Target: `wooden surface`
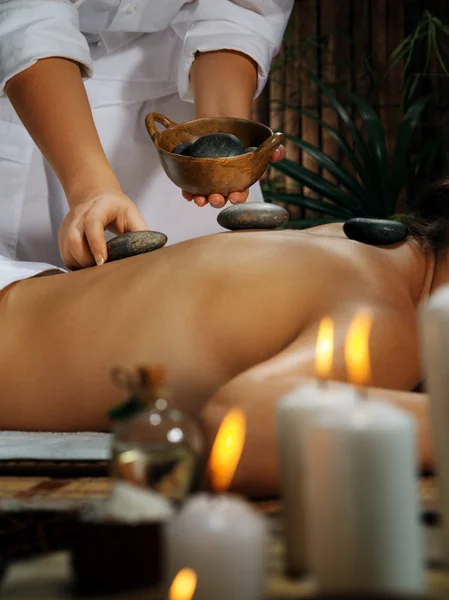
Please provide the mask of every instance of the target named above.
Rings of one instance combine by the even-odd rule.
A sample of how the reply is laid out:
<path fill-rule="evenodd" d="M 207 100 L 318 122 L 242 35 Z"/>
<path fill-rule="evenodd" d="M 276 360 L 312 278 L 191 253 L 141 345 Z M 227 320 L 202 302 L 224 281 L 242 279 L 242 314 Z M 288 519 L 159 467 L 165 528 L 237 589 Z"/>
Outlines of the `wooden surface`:
<path fill-rule="evenodd" d="M 25 512 L 35 507 L 64 512 L 68 508 L 88 500 L 101 500 L 109 495 L 111 480 L 104 478 L 81 478 L 73 479 L 8 477 L 0 478 L 0 517 L 16 513 L 18 517 L 17 523 L 23 523 Z M 37 558 L 12 563 L 6 573 L 0 595 L 3 600 L 66 600 L 77 597 L 71 589 L 70 557 L 68 552 L 57 552 L 50 554 L 44 554 Z M 259 503 L 258 508 L 265 514 L 270 526 L 272 540 L 268 578 L 269 600 L 288 600 L 313 597 L 315 591 L 312 581 L 291 581 L 283 575 L 283 553 L 281 529 L 281 521 L 279 517 L 279 502 Z M 429 597 L 438 600 L 447 600 L 449 596 L 449 571 L 438 570 L 434 569 L 427 572 Z M 436 490 L 433 480 L 420 480 L 420 494 L 423 510 L 428 511 L 435 508 Z M 109 599 L 124 600 L 162 600 L 162 594 L 150 594 L 146 591 L 118 595 L 102 596 L 105 600 Z M 427 555 L 438 555 L 440 551 L 429 552 L 429 547 L 435 542 L 433 530 L 429 529 L 426 534 Z M 0 536 L 0 544 L 6 540 Z M 32 529 L 33 535 L 39 530 Z"/>
<path fill-rule="evenodd" d="M 70 591 L 70 561 L 68 553 L 57 553 L 45 557 L 16 564 L 8 570 L 1 592 L 1 599 L 6 600 L 68 600 L 77 596 Z M 289 600 L 314 597 L 314 584 L 308 580 L 297 582 L 286 579 L 282 574 L 282 548 L 279 542 L 274 541 L 272 547 L 268 585 L 270 600 Z M 427 575 L 429 598 L 437 600 L 447 600 L 449 596 L 449 573 L 441 571 L 429 571 Z M 157 593 L 149 594 L 147 590 L 138 592 L 115 595 L 101 596 L 106 600 L 162 600 L 162 595 Z M 93 597 L 83 596 L 84 600 L 93 600 Z"/>

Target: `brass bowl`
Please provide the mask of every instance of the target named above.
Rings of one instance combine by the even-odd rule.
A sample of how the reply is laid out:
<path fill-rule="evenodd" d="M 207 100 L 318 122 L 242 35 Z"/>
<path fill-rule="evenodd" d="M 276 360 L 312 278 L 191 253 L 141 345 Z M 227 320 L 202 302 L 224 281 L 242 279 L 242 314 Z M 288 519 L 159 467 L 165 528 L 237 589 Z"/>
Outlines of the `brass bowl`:
<path fill-rule="evenodd" d="M 233 118 L 202 118 L 179 124 L 158 113 L 149 113 L 145 121 L 147 130 L 157 149 L 162 166 L 169 179 L 184 191 L 197 195 L 206 196 L 217 193 L 227 197 L 230 192 L 244 191 L 260 179 L 267 167 L 271 155 L 275 149 L 283 143 L 284 137 L 282 133 L 273 133 L 269 127 L 255 121 Z M 242 142 L 245 147 L 256 146 L 256 150 L 235 157 L 217 158 L 196 158 L 170 153 L 176 145 L 185 142 L 193 142 L 200 137 L 213 133 L 230 133 L 236 135 Z M 161 124 L 166 128 L 160 132 L 156 128 L 156 122 Z"/>

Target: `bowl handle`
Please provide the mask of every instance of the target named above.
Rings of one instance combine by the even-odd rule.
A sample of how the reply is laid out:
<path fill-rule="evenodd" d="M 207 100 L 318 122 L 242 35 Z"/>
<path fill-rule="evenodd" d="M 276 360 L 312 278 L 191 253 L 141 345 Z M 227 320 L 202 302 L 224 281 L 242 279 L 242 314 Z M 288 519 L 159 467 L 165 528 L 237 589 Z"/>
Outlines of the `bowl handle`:
<path fill-rule="evenodd" d="M 284 141 L 284 134 L 279 132 L 272 135 L 262 143 L 260 147 L 254 152 L 260 156 L 271 155 L 274 150 L 281 145 Z"/>
<path fill-rule="evenodd" d="M 145 122 L 146 128 L 150 136 L 154 143 L 158 142 L 160 136 L 160 132 L 156 128 L 155 122 L 159 123 L 167 129 L 178 124 L 172 121 L 163 115 L 159 113 L 151 113 L 146 116 Z"/>

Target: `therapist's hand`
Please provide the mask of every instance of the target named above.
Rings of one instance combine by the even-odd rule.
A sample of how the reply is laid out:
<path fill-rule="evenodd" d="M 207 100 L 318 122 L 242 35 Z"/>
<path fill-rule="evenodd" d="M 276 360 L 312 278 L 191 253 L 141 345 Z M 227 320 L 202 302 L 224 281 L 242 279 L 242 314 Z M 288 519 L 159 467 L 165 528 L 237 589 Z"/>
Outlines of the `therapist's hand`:
<path fill-rule="evenodd" d="M 102 265 L 107 259 L 107 250 L 104 234 L 105 228 L 117 234 L 146 230 L 149 229 L 135 203 L 118 189 L 94 194 L 80 202 L 72 205 L 69 200 L 71 207 L 62 224 L 58 234 L 60 252 L 66 267 L 70 269 L 78 269 L 95 265 Z"/>
<path fill-rule="evenodd" d="M 187 192 L 183 191 L 182 196 L 189 201 L 193 201 L 197 206 L 202 207 L 208 204 L 215 208 L 222 208 L 228 200 L 233 204 L 240 204 L 245 202 L 248 198 L 249 190 L 242 192 L 231 192 L 227 198 L 219 194 L 213 194 L 208 197 L 202 196 L 196 196 Z M 275 150 L 270 158 L 270 162 L 277 162 L 281 160 L 285 157 L 285 150 L 284 146 L 280 146 Z"/>

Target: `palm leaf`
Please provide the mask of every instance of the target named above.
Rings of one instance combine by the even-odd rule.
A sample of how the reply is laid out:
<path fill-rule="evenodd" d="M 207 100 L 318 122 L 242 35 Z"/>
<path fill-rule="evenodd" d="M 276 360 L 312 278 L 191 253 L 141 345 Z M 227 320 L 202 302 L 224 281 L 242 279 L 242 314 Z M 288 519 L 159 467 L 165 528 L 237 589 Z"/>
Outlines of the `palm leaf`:
<path fill-rule="evenodd" d="M 380 189 L 378 189 L 378 193 L 383 199 L 384 208 L 388 210 L 390 204 L 389 199 L 390 194 L 388 176 L 388 159 L 384 128 L 377 112 L 361 97 L 349 91 L 345 91 L 345 95 L 359 110 L 363 120 L 363 124 L 367 135 L 367 147 L 370 158 L 371 172 L 380 184 Z"/>
<path fill-rule="evenodd" d="M 340 205 L 352 211 L 360 211 L 362 208 L 358 200 L 332 183 L 324 179 L 316 173 L 289 159 L 284 159 L 276 163 L 270 164 L 273 168 L 290 177 L 295 181 L 311 189 L 317 193 L 327 198 L 336 204 Z"/>
<path fill-rule="evenodd" d="M 341 103 L 337 99 L 331 88 L 319 79 L 313 73 L 309 73 L 311 78 L 319 88 L 324 96 L 327 98 L 345 125 L 353 140 L 354 144 L 354 148 L 361 162 L 362 168 L 360 175 L 368 196 L 372 198 L 372 204 L 377 208 L 379 195 L 383 195 L 382 187 L 379 187 L 379 176 L 373 169 L 371 152 L 364 140 L 362 134 L 355 123 Z M 359 109 L 362 102 L 367 108 L 367 112 L 372 111 L 379 121 L 378 116 L 372 108 L 359 97 L 345 90 L 345 94 L 349 99 L 352 95 L 352 102 L 356 99 L 359 101 Z"/>
<path fill-rule="evenodd" d="M 409 176 L 409 172 L 407 172 L 407 161 L 414 132 L 424 110 L 429 103 L 431 96 L 427 96 L 418 100 L 409 107 L 399 128 L 397 133 L 396 142 L 393 154 L 389 178 L 391 183 L 392 193 L 392 198 L 396 200 L 398 196 Z M 421 160 L 425 157 L 421 154 Z"/>
<path fill-rule="evenodd" d="M 366 195 L 363 188 L 358 181 L 343 168 L 331 157 L 324 152 L 319 148 L 295 136 L 287 135 L 286 138 L 292 141 L 300 148 L 310 155 L 319 166 L 326 170 L 331 175 L 335 178 L 335 180 L 353 194 L 360 202 L 362 204 L 366 202 Z"/>
<path fill-rule="evenodd" d="M 310 72 L 309 75 L 310 77 L 328 100 L 339 116 L 345 125 L 354 141 L 354 148 L 362 160 L 362 164 L 370 158 L 364 141 L 357 127 L 352 119 L 341 103 L 337 99 L 331 88 L 322 81 L 316 77 L 314 73 Z"/>
<path fill-rule="evenodd" d="M 301 110 L 302 115 L 306 116 L 316 122 L 321 128 L 325 129 L 341 149 L 345 156 L 350 161 L 353 166 L 355 171 L 359 176 L 362 181 L 363 179 L 363 168 L 356 155 L 353 149 L 341 136 L 337 130 L 327 123 L 315 115 L 308 113 L 307 111 Z"/>
<path fill-rule="evenodd" d="M 431 170 L 437 155 L 438 151 L 441 147 L 445 136 L 442 134 L 436 138 L 428 141 L 414 160 L 409 165 L 403 182 L 406 182 L 411 180 L 423 166 L 426 170 L 426 179 L 429 179 Z"/>
<path fill-rule="evenodd" d="M 321 200 L 309 197 L 299 194 L 293 194 L 276 193 L 272 194 L 266 194 L 265 199 L 270 202 L 282 203 L 296 206 L 312 210 L 337 217 L 346 219 L 352 217 L 353 213 L 342 208 Z"/>

